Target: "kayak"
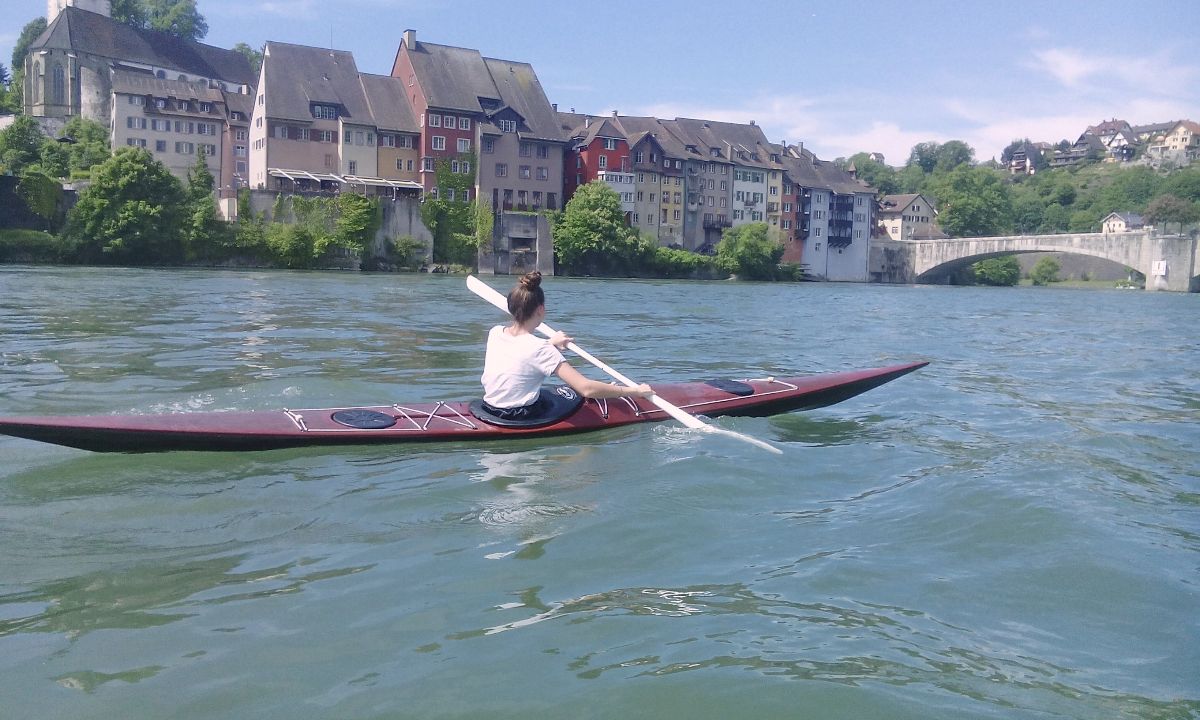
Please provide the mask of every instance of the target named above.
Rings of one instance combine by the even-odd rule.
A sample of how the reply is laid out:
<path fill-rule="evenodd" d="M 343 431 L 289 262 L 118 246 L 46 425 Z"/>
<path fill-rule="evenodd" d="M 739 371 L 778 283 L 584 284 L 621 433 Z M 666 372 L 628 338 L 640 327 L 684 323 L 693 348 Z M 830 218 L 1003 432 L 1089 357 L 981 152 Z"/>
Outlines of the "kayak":
<path fill-rule="evenodd" d="M 0 417 L 0 434 L 98 452 L 245 451 L 311 446 L 414 442 L 491 441 L 535 437 L 551 437 L 669 419 L 668 413 L 644 399 L 585 399 L 563 386 L 542 389 L 542 415 L 516 420 L 492 416 L 479 400 L 329 408 L 159 414 Z M 828 406 L 851 398 L 923 367 L 927 361 L 885 367 L 801 377 L 703 381 L 654 385 L 655 394 L 693 416 L 764 416 Z"/>

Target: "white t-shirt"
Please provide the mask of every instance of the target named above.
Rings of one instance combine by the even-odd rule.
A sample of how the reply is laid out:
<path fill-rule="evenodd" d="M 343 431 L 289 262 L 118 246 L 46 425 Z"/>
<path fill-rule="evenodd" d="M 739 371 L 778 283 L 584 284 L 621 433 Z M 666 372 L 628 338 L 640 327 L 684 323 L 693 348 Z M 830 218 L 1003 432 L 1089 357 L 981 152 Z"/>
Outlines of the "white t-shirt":
<path fill-rule="evenodd" d="M 489 332 L 486 351 L 484 371 L 481 378 L 484 389 L 483 401 L 496 408 L 512 408 L 527 405 L 535 401 L 543 381 L 555 372 L 561 362 L 565 361 L 563 354 L 546 340 L 527 333 L 515 336 L 505 332 L 505 326 L 495 326 Z"/>

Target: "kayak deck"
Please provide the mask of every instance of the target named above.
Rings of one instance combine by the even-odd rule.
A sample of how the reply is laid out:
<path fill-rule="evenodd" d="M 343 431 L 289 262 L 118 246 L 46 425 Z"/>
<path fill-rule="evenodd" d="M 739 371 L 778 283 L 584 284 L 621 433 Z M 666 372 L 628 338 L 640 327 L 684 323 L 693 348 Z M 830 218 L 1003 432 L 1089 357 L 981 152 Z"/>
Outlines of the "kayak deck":
<path fill-rule="evenodd" d="M 561 435 L 668 419 L 668 415 L 645 399 L 587 400 L 573 413 L 553 423 L 529 428 L 500 427 L 473 416 L 468 401 L 262 411 L 128 415 L 0 417 L 0 434 L 99 452 L 152 452 L 178 450 L 260 450 L 317 445 L 484 440 Z M 880 368 L 800 377 L 682 383 L 655 385 L 655 393 L 692 415 L 766 416 L 833 405 L 925 366 L 926 361 Z M 394 420 L 386 427 L 356 427 L 339 421 L 350 410 Z"/>

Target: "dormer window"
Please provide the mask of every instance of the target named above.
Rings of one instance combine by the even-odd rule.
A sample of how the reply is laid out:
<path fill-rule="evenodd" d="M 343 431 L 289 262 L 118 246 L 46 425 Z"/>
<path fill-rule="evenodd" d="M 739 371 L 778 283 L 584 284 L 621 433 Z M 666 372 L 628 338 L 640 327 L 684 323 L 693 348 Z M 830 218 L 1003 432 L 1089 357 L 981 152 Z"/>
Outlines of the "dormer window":
<path fill-rule="evenodd" d="M 167 100 L 163 98 L 156 98 L 155 103 L 156 107 L 161 110 L 167 108 Z"/>
<path fill-rule="evenodd" d="M 338 109 L 336 105 L 318 104 L 312 104 L 312 114 L 315 119 L 327 119 L 334 120 L 338 119 Z"/>
<path fill-rule="evenodd" d="M 200 112 L 208 113 L 212 112 L 212 104 L 209 102 L 200 102 L 199 106 Z"/>
<path fill-rule="evenodd" d="M 719 148 L 710 148 L 710 156 L 713 157 L 720 157 L 721 155 Z"/>
<path fill-rule="evenodd" d="M 517 129 L 516 121 L 510 120 L 500 120 L 499 123 L 500 130 L 505 133 L 515 133 Z"/>

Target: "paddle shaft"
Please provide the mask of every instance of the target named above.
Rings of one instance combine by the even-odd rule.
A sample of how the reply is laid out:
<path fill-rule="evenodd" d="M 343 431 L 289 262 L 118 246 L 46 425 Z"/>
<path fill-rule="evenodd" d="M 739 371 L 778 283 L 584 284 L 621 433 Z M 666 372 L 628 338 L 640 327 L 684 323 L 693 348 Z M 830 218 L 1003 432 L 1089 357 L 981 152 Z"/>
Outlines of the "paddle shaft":
<path fill-rule="evenodd" d="M 711 426 L 655 394 L 648 398 L 653 404 L 675 419 L 689 428 L 726 435 L 750 443 L 777 454 L 781 452 L 778 448 L 755 438 L 732 431 Z M 492 287 L 472 276 L 468 276 L 467 281 L 468 288 L 477 295 L 508 314 L 507 299 Z M 567 348 L 626 386 L 637 387 L 637 383 L 592 355 L 571 341 Z M 554 329 L 542 322 L 535 330 L 548 337 L 555 333 Z"/>

